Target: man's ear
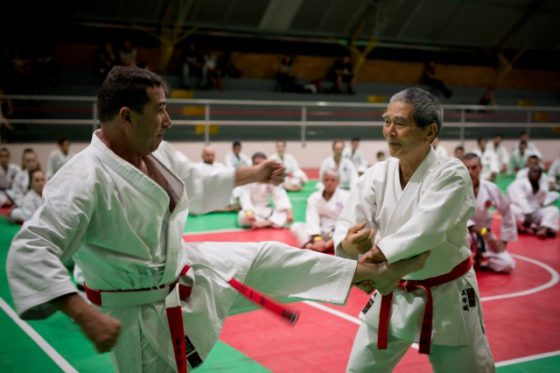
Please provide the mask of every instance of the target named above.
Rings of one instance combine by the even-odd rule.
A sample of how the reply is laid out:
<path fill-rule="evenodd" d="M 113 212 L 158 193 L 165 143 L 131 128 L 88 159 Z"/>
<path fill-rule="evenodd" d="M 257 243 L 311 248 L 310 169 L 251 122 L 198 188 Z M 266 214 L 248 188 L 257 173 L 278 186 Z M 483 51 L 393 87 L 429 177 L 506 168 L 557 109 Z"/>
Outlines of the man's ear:
<path fill-rule="evenodd" d="M 132 124 L 132 112 L 130 108 L 126 107 L 122 107 L 119 112 L 119 117 L 122 123 Z"/>
<path fill-rule="evenodd" d="M 438 127 L 436 123 L 434 122 L 430 123 L 427 128 L 426 136 L 429 141 L 429 143 L 432 143 L 435 138 L 437 137 L 438 133 Z"/>

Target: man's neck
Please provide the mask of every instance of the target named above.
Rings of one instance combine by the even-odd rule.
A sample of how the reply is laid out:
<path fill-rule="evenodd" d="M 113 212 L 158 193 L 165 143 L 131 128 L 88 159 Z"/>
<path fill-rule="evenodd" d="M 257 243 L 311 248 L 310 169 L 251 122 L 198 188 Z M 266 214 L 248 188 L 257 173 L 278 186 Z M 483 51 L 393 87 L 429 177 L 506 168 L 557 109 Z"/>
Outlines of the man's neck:
<path fill-rule="evenodd" d="M 121 141 L 116 140 L 123 137 L 116 134 L 109 130 L 101 129 L 97 134 L 101 141 L 118 156 L 131 164 L 137 168 L 143 170 L 143 155 L 137 153 L 133 151 Z"/>
<path fill-rule="evenodd" d="M 431 146 L 427 146 L 429 147 L 425 150 L 420 150 L 417 152 L 412 153 L 407 157 L 399 158 L 399 172 L 401 184 L 402 188 L 404 188 L 418 167 L 423 162 L 429 151 Z"/>
<path fill-rule="evenodd" d="M 329 201 L 332 197 L 334 193 L 334 191 L 330 192 L 327 192 L 325 189 L 322 194 L 323 198 L 327 201 Z"/>

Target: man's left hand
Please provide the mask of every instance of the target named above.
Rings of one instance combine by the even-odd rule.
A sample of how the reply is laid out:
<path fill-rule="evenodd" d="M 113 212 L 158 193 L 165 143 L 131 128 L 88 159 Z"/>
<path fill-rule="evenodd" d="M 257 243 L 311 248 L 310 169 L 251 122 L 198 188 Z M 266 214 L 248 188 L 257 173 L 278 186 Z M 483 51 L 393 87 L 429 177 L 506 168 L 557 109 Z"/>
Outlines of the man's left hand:
<path fill-rule="evenodd" d="M 375 246 L 361 256 L 360 261 L 360 263 L 378 263 L 382 262 L 387 261 L 387 260 L 385 256 L 381 250 L 376 246 Z"/>

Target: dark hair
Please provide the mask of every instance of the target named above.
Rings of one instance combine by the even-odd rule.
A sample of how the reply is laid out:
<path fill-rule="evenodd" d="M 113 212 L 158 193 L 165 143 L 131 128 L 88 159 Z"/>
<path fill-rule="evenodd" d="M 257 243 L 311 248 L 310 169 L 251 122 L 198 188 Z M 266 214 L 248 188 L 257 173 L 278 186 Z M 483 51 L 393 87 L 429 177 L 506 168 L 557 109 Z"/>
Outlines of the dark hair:
<path fill-rule="evenodd" d="M 151 87 L 164 87 L 167 91 L 167 86 L 160 76 L 150 71 L 136 67 L 131 67 L 117 66 L 112 69 L 103 83 L 98 93 L 97 101 L 98 107 L 98 115 L 101 122 L 111 121 L 117 115 L 122 107 L 128 107 L 135 112 L 142 113 L 144 107 L 150 100 L 147 89 Z"/>
<path fill-rule="evenodd" d="M 358 142 L 362 140 L 358 137 L 353 137 L 352 136 L 351 141 L 358 141 Z"/>
<path fill-rule="evenodd" d="M 254 164 L 255 159 L 259 158 L 266 159 L 267 159 L 267 155 L 262 152 L 256 152 L 252 155 L 252 157 L 251 159 Z"/>
<path fill-rule="evenodd" d="M 44 172 L 39 168 L 35 168 L 37 169 L 30 170 L 28 171 L 29 177 L 28 190 L 31 190 L 33 175 L 37 172 Z"/>
<path fill-rule="evenodd" d="M 232 147 L 236 147 L 241 146 L 241 142 L 239 140 L 235 140 L 234 142 L 233 140 Z"/>
<path fill-rule="evenodd" d="M 437 127 L 436 137 L 439 132 L 443 123 L 443 119 L 444 111 L 441 102 L 433 95 L 429 92 L 420 88 L 408 88 L 397 93 L 390 98 L 390 102 L 401 101 L 409 104 L 413 107 L 412 114 L 414 120 L 418 127 L 423 128 L 428 126 L 432 123 L 436 123 Z"/>
<path fill-rule="evenodd" d="M 69 141 L 69 139 L 65 137 L 63 137 L 57 140 L 57 142 L 58 145 L 61 145 L 68 141 Z"/>
<path fill-rule="evenodd" d="M 497 133 L 493 136 L 495 137 L 499 137 L 503 139 L 504 138 L 503 134 L 499 133 Z"/>
<path fill-rule="evenodd" d="M 4 147 L 2 147 L 1 149 L 0 147 L 0 152 L 4 152 L 8 153 L 9 156 L 10 154 L 10 152 L 8 148 Z"/>
<path fill-rule="evenodd" d="M 527 160 L 532 159 L 536 159 L 538 161 L 541 159 L 536 155 L 532 154 L 534 155 L 530 155 L 527 159 Z"/>

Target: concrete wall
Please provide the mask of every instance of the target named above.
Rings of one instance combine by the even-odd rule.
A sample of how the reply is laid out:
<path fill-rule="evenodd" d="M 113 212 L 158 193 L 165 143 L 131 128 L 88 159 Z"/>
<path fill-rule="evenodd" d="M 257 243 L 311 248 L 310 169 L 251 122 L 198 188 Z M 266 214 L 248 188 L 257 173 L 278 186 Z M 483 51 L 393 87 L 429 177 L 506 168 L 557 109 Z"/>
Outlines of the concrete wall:
<path fill-rule="evenodd" d="M 297 141 L 288 142 L 287 150 L 297 158 L 302 168 L 319 168 L 322 161 L 331 154 L 331 142 L 310 142 L 304 147 Z M 8 148 L 12 155 L 12 162 L 19 164 L 23 148 L 32 147 L 38 154 L 42 167 L 46 168 L 47 160 L 50 152 L 56 148 L 55 144 L 34 144 L 27 144 L 1 145 Z M 540 140 L 535 142 L 543 154 L 544 162 L 548 164 L 560 156 L 559 142 L 555 140 Z M 360 148 L 366 159 L 370 163 L 374 163 L 376 153 L 381 150 L 388 154 L 386 143 L 382 141 L 362 141 Z M 181 151 L 193 161 L 199 162 L 203 143 L 196 143 L 178 142 L 172 144 L 176 149 Z M 250 157 L 255 151 L 262 151 L 269 155 L 275 153 L 275 142 L 243 142 L 243 152 Z M 218 161 L 223 162 L 225 156 L 231 149 L 231 142 L 218 142 L 212 144 L 215 148 Z M 439 143 L 452 155 L 455 147 L 460 145 L 459 141 L 443 140 Z M 71 150 L 77 152 L 86 147 L 87 143 L 73 143 Z M 466 141 L 464 145 L 467 152 L 476 148 L 476 141 Z M 516 142 L 512 140 L 504 140 L 505 144 L 510 153 Z"/>

